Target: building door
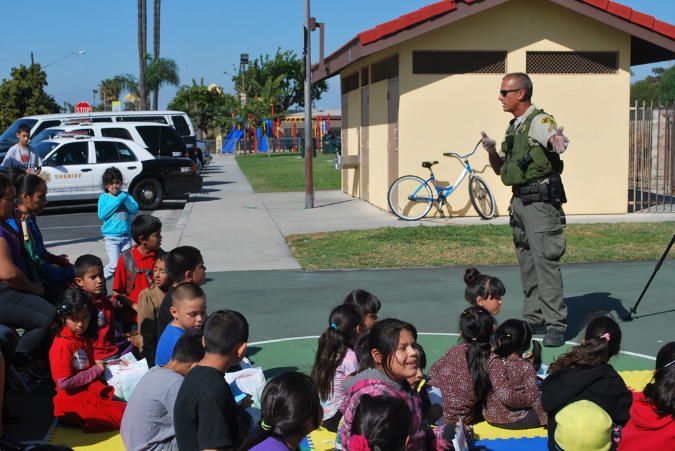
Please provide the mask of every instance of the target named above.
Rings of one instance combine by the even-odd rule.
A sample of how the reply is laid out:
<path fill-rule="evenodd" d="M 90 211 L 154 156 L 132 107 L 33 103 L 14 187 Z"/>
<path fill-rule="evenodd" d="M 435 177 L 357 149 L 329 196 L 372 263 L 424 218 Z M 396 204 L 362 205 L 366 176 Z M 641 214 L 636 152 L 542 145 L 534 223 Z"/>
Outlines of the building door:
<path fill-rule="evenodd" d="M 360 148 L 361 162 L 360 166 L 361 170 L 361 198 L 365 200 L 369 200 L 369 154 L 368 141 L 369 119 L 369 90 L 367 87 L 362 89 L 361 94 L 361 118 L 360 141 Z"/>
<path fill-rule="evenodd" d="M 388 164 L 388 185 L 390 186 L 399 176 L 399 132 L 398 127 L 399 95 L 399 79 L 397 77 L 388 80 L 388 91 L 387 95 L 388 103 L 388 140 L 387 144 Z"/>
<path fill-rule="evenodd" d="M 341 155 L 349 155 L 348 140 L 348 95 L 344 93 L 341 97 Z M 348 170 L 343 169 L 341 170 L 342 178 L 342 188 L 344 192 L 348 192 Z"/>

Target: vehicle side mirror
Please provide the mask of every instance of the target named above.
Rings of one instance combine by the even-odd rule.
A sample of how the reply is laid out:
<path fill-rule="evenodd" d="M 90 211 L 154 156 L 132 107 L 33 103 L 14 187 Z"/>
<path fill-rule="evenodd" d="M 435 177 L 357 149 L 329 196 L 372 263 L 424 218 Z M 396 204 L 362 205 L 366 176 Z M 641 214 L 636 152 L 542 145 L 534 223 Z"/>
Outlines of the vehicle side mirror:
<path fill-rule="evenodd" d="M 49 158 L 43 161 L 43 166 L 54 166 L 55 164 L 55 159 L 52 157 Z"/>

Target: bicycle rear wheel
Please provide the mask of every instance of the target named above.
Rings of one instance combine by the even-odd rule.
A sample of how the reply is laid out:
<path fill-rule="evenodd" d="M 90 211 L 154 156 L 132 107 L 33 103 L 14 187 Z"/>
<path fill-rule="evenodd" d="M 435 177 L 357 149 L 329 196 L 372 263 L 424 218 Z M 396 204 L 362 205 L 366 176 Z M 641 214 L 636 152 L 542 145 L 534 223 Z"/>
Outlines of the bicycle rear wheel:
<path fill-rule="evenodd" d="M 469 179 L 469 192 L 471 201 L 476 212 L 484 219 L 491 219 L 494 215 L 495 206 L 493 196 L 488 186 L 482 179 L 474 175 Z"/>
<path fill-rule="evenodd" d="M 399 178 L 391 185 L 388 195 L 388 201 L 390 209 L 395 215 L 404 220 L 417 220 L 423 218 L 429 211 L 432 205 L 433 199 L 431 187 L 420 177 L 410 175 Z"/>

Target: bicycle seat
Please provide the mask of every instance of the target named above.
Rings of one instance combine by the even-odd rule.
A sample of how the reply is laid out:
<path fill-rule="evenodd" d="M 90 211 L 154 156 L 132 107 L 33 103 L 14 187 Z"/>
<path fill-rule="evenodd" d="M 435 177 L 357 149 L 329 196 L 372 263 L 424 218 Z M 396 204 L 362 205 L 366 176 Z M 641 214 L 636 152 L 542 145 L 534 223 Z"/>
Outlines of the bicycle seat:
<path fill-rule="evenodd" d="M 438 161 L 434 161 L 432 162 L 424 162 L 422 163 L 422 167 L 426 168 L 430 168 L 434 165 L 439 163 Z"/>

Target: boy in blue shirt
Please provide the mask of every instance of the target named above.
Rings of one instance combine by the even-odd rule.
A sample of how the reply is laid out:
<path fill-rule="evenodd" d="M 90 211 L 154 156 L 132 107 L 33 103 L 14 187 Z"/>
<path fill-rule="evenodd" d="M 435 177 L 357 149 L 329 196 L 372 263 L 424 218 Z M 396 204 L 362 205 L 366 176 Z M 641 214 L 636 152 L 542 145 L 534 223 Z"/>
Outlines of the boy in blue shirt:
<path fill-rule="evenodd" d="M 206 297 L 204 292 L 199 286 L 192 282 L 185 282 L 177 285 L 172 294 L 172 305 L 170 309 L 174 320 L 167 326 L 158 343 L 155 358 L 155 365 L 162 366 L 167 364 L 171 358 L 177 340 L 189 329 L 193 329 L 200 330 L 206 318 Z"/>
<path fill-rule="evenodd" d="M 138 213 L 138 205 L 131 195 L 126 192 L 122 191 L 123 179 L 121 172 L 115 167 L 109 167 L 104 173 L 102 177 L 104 192 L 99 198 L 98 207 L 98 217 L 104 221 L 102 232 L 105 240 L 109 261 L 103 270 L 106 280 L 113 277 L 119 257 L 123 251 L 132 247 L 132 239 L 130 230 L 131 216 Z"/>

